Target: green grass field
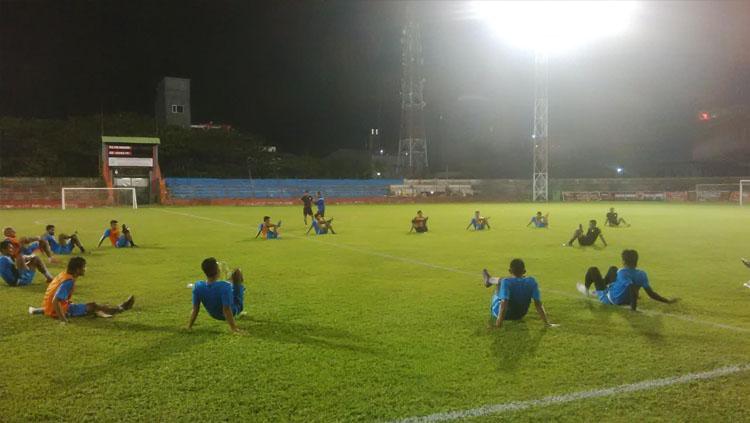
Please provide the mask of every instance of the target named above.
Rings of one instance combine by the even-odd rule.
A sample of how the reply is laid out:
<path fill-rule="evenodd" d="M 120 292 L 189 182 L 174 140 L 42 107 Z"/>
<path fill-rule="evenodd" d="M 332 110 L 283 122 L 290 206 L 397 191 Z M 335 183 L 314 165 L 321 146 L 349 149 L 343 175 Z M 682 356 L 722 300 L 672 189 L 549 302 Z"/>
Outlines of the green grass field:
<path fill-rule="evenodd" d="M 734 206 L 682 205 L 629 203 L 616 205 L 632 228 L 604 229 L 609 248 L 562 248 L 575 227 L 592 217 L 602 220 L 609 204 L 549 204 L 551 229 L 525 228 L 537 204 L 490 204 L 329 206 L 338 235 L 305 237 L 300 207 L 223 207 L 0 211 L 0 226 L 13 225 L 21 235 L 40 235 L 46 223 L 55 223 L 60 233 L 77 230 L 87 248 L 88 273 L 78 281 L 74 300 L 118 303 L 131 294 L 137 296 L 134 309 L 111 319 L 77 318 L 68 325 L 26 313 L 27 306 L 40 304 L 46 286 L 41 276 L 27 288 L 0 287 L 0 421 L 138 420 L 143 421 L 386 421 L 606 388 L 750 363 L 750 289 L 743 287 L 750 274 L 738 259 L 750 253 L 750 211 Z M 750 367 L 721 377 L 481 416 L 470 421 L 637 421 L 750 421 Z M 617 265 L 622 248 L 637 248 L 655 291 L 682 301 L 670 306 L 642 297 L 640 314 L 581 298 L 574 286 L 589 265 Z M 202 278 L 200 260 L 212 255 L 244 270 L 247 279 L 246 314 L 237 321 L 245 333 L 230 335 L 226 325 L 202 312 L 194 329 L 187 332 L 191 293 L 186 284 Z M 490 291 L 481 284 L 482 267 L 502 277 L 513 257 L 524 258 L 530 275 L 537 277 L 547 312 L 560 327 L 545 329 L 533 309 L 522 322 L 508 322 L 501 330 L 488 329 Z M 132 226 L 138 249 L 93 248 L 111 217 Z M 252 240 L 258 223 L 265 213 L 284 221 L 281 241 Z M 430 217 L 430 234 L 408 235 L 409 221 L 419 207 Z M 492 231 L 464 231 L 475 208 L 492 217 Z"/>

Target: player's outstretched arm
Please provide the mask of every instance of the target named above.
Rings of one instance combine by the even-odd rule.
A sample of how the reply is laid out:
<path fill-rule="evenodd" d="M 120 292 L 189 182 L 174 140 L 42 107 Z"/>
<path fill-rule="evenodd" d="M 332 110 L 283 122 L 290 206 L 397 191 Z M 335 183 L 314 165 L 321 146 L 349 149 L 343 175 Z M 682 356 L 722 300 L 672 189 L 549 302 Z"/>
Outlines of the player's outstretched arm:
<path fill-rule="evenodd" d="M 507 312 L 508 302 L 507 300 L 501 300 L 500 305 L 500 310 L 498 314 L 498 316 L 496 320 L 495 325 L 498 329 L 502 327 Z"/>
<path fill-rule="evenodd" d="M 665 303 L 670 304 L 674 303 L 678 301 L 678 299 L 674 298 L 671 299 L 663 297 L 654 291 L 650 288 L 644 288 L 649 297 L 657 301 Z"/>
<path fill-rule="evenodd" d="M 313 228 L 313 225 L 311 225 L 308 229 L 305 234 L 308 235 Z"/>
<path fill-rule="evenodd" d="M 535 307 L 541 319 L 547 327 L 556 327 L 560 325 L 552 323 L 549 320 L 545 310 L 541 301 L 534 300 Z"/>
<path fill-rule="evenodd" d="M 261 234 L 262 230 L 262 227 L 261 230 L 260 228 L 254 238 L 255 239 L 257 239 L 260 234 Z"/>
<path fill-rule="evenodd" d="M 195 305 L 194 303 L 193 307 L 189 321 L 188 327 L 186 328 L 191 329 L 195 322 L 199 313 L 200 309 L 200 305 L 199 304 Z"/>
<path fill-rule="evenodd" d="M 100 247 L 103 242 L 107 237 L 106 233 L 105 235 L 102 236 L 98 242 L 97 248 Z"/>
<path fill-rule="evenodd" d="M 607 243 L 604 237 L 603 238 L 603 233 L 602 235 L 600 232 L 599 237 L 601 240 L 604 246 L 607 247 L 608 244 Z"/>
<path fill-rule="evenodd" d="M 471 227 L 473 222 L 470 222 L 468 226 L 466 227 L 466 231 L 467 230 Z"/>
<path fill-rule="evenodd" d="M 53 298 L 53 305 L 54 309 L 59 321 L 66 324 L 68 323 L 68 321 L 64 311 L 62 307 L 61 301 L 57 298 Z"/>
<path fill-rule="evenodd" d="M 629 288 L 631 301 L 630 305 L 631 311 L 637 311 L 637 304 L 639 297 L 639 288 L 636 284 L 631 284 Z"/>
<path fill-rule="evenodd" d="M 223 306 L 222 310 L 225 318 L 230 328 L 230 331 L 235 332 L 240 332 L 240 330 L 237 326 L 231 309 L 229 306 Z"/>

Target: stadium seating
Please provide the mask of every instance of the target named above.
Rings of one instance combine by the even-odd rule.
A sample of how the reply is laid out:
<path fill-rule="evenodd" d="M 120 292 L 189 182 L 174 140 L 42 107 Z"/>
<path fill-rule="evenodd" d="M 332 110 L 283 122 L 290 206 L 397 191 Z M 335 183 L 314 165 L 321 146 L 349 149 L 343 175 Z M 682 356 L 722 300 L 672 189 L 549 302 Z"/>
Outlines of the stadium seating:
<path fill-rule="evenodd" d="M 223 179 L 199 178 L 166 178 L 166 185 L 170 198 L 182 200 L 225 199 L 272 199 L 299 198 L 304 190 L 309 190 L 313 195 L 320 190 L 326 198 L 355 198 L 382 197 L 388 195 L 390 185 L 401 184 L 402 180 L 382 179 L 363 180 L 347 179 L 336 180 L 332 179 Z"/>

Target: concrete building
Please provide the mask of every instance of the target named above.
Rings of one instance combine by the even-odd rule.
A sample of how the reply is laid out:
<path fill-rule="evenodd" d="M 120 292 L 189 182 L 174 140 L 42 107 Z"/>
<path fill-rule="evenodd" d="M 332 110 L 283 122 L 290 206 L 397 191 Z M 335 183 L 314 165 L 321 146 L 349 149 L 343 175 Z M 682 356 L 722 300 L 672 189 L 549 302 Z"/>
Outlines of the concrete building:
<path fill-rule="evenodd" d="M 191 124 L 190 85 L 190 79 L 174 77 L 164 77 L 157 86 L 155 105 L 155 115 L 160 126 L 166 126 L 171 125 L 189 128 Z"/>

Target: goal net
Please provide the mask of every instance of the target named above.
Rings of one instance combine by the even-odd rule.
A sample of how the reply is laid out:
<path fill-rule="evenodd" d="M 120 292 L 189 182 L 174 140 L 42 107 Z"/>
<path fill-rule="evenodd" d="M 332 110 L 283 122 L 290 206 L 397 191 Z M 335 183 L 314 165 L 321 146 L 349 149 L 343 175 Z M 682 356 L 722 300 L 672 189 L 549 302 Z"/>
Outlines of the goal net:
<path fill-rule="evenodd" d="M 137 209 L 136 189 L 131 187 L 101 188 L 75 187 L 63 187 L 61 194 L 61 206 L 64 211 L 67 208 L 117 207 L 127 207 Z"/>
<path fill-rule="evenodd" d="M 695 186 L 696 200 L 704 202 L 724 202 L 737 203 L 742 205 L 750 201 L 750 180 L 741 180 L 736 183 L 722 184 L 699 184 Z"/>

